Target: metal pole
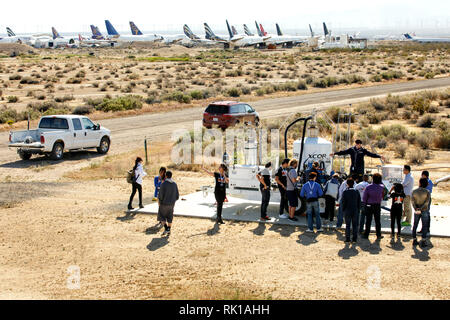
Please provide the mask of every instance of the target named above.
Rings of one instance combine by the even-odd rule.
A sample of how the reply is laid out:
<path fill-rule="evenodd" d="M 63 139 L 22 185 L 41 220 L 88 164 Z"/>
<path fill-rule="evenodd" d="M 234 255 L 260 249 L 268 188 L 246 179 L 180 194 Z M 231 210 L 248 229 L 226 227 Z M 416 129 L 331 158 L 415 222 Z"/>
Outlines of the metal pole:
<path fill-rule="evenodd" d="M 145 152 L 146 166 L 148 163 L 148 158 L 147 143 L 147 139 L 146 137 L 144 141 L 145 148 Z"/>

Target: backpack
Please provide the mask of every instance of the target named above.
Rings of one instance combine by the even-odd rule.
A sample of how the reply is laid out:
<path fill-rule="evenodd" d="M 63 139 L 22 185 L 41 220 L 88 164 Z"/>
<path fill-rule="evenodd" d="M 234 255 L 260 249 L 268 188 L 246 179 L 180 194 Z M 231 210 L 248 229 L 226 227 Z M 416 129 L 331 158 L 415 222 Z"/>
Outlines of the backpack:
<path fill-rule="evenodd" d="M 134 170 L 131 170 L 127 171 L 126 179 L 127 183 L 132 184 L 134 182 L 135 178 Z"/>
<path fill-rule="evenodd" d="M 126 179 L 127 183 L 131 184 L 136 183 L 137 179 L 139 176 L 139 174 L 136 178 L 135 172 L 136 171 L 132 169 L 128 171 L 127 172 Z"/>
<path fill-rule="evenodd" d="M 330 179 L 330 182 L 327 183 L 327 187 L 326 195 L 328 195 L 336 199 L 338 196 L 339 189 L 339 185 L 335 183 L 332 183 Z"/>

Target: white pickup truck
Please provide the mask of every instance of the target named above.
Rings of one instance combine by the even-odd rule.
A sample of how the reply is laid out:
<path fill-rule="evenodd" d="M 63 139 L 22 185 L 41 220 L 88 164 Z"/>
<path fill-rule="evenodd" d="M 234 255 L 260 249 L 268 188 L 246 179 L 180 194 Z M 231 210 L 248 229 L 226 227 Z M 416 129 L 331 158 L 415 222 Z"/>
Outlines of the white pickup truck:
<path fill-rule="evenodd" d="M 96 148 L 99 153 L 105 154 L 109 151 L 111 139 L 110 138 L 110 130 L 105 128 L 101 128 L 99 124 L 95 124 L 88 118 L 84 116 L 68 115 L 54 115 L 42 117 L 39 122 L 38 129 L 10 132 L 9 139 L 9 147 L 17 148 L 17 152 L 22 160 L 28 160 L 33 154 L 50 155 L 53 160 L 61 160 L 63 157 L 63 152 L 66 150 L 72 151 Z"/>

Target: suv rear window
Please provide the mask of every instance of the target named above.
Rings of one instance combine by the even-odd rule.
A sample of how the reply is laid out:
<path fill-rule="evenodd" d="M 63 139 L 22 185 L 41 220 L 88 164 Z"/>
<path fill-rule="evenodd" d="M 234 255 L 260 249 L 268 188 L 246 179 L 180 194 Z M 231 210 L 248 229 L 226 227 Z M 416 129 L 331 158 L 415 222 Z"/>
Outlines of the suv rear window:
<path fill-rule="evenodd" d="M 44 129 L 69 129 L 68 123 L 67 119 L 61 118 L 42 118 L 39 125 L 39 128 Z"/>
<path fill-rule="evenodd" d="M 206 112 L 212 114 L 224 114 L 228 113 L 229 109 L 229 106 L 217 105 L 209 105 L 205 111 Z"/>

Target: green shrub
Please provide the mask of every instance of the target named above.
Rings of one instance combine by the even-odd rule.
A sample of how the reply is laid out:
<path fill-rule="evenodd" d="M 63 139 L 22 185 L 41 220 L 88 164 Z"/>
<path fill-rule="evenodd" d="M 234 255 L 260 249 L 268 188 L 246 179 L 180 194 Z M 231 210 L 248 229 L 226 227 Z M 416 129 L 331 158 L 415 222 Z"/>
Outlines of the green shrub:
<path fill-rule="evenodd" d="M 102 102 L 94 107 L 95 109 L 100 111 L 107 112 L 111 112 L 128 110 L 141 109 L 143 105 L 142 98 L 141 96 L 131 95 L 127 95 L 129 96 L 125 96 L 114 98 L 104 98 Z"/>
<path fill-rule="evenodd" d="M 0 122 L 1 124 L 14 122 L 18 121 L 18 114 L 16 110 L 9 108 L 2 108 L 4 109 L 0 110 Z"/>
<path fill-rule="evenodd" d="M 430 115 L 424 115 L 420 118 L 419 118 L 416 124 L 418 127 L 427 128 L 431 128 L 436 121 L 436 118 Z"/>
<path fill-rule="evenodd" d="M 75 115 L 84 115 L 89 114 L 93 111 L 93 107 L 88 105 L 84 105 L 86 106 L 79 106 L 74 109 L 72 113 Z"/>
<path fill-rule="evenodd" d="M 302 80 L 299 80 L 297 83 L 297 89 L 300 90 L 307 90 L 308 88 L 306 81 Z"/>
<path fill-rule="evenodd" d="M 231 97 L 239 97 L 241 94 L 242 93 L 240 89 L 238 88 L 231 88 L 227 90 L 227 95 L 229 95 Z"/>
<path fill-rule="evenodd" d="M 408 149 L 408 145 L 405 143 L 397 143 L 395 144 L 394 145 L 394 151 L 395 155 L 399 158 L 404 158 Z"/>
<path fill-rule="evenodd" d="M 191 98 L 195 100 L 199 100 L 204 98 L 203 96 L 203 92 L 199 90 L 193 90 L 195 91 L 191 91 L 190 94 Z"/>
<path fill-rule="evenodd" d="M 420 165 L 424 163 L 425 159 L 425 155 L 423 151 L 419 149 L 412 149 L 408 154 L 408 160 L 410 164 Z"/>
<path fill-rule="evenodd" d="M 416 143 L 419 147 L 423 149 L 427 149 L 431 148 L 434 140 L 434 133 L 430 131 L 424 131 L 421 133 L 416 135 Z"/>
<path fill-rule="evenodd" d="M 8 103 L 17 103 L 19 100 L 20 99 L 16 96 L 8 96 L 7 99 Z"/>

